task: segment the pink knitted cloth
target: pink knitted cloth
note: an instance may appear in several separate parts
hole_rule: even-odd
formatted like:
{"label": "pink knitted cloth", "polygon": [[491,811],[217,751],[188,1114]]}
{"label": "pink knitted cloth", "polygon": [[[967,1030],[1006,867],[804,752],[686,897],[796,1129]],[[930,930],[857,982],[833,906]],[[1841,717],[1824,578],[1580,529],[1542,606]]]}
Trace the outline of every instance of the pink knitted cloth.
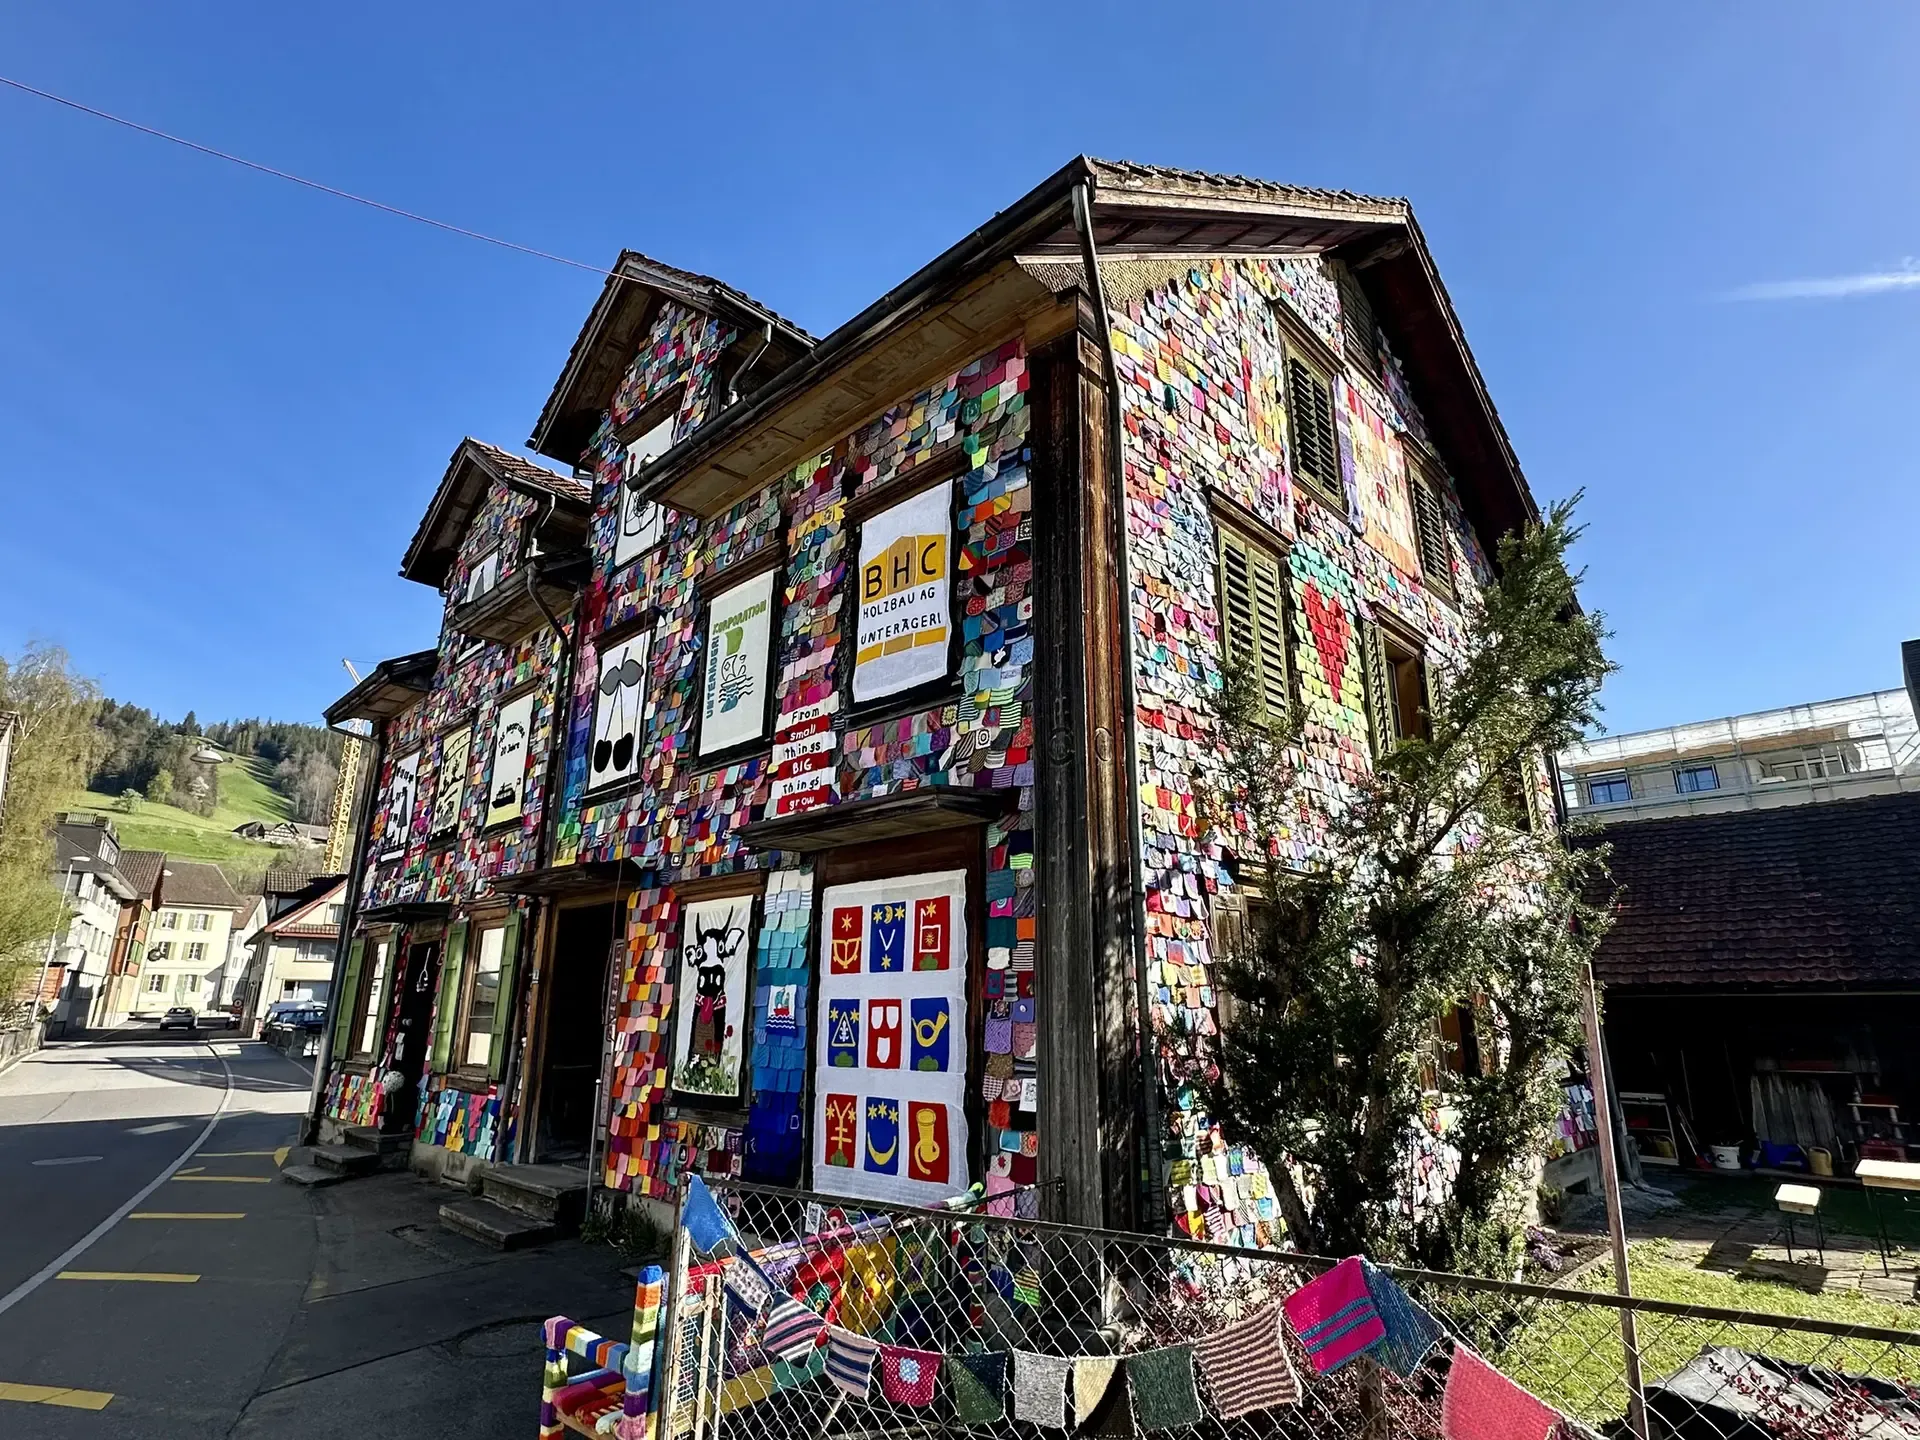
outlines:
{"label": "pink knitted cloth", "polygon": [[1381,1341],[1387,1332],[1370,1295],[1359,1257],[1349,1257],[1288,1296],[1283,1303],[1287,1319],[1308,1355],[1316,1373],[1325,1374]]}
{"label": "pink knitted cloth", "polygon": [[1544,1440],[1562,1418],[1559,1413],[1515,1384],[1465,1346],[1456,1346],[1443,1400],[1443,1434],[1446,1440]]}

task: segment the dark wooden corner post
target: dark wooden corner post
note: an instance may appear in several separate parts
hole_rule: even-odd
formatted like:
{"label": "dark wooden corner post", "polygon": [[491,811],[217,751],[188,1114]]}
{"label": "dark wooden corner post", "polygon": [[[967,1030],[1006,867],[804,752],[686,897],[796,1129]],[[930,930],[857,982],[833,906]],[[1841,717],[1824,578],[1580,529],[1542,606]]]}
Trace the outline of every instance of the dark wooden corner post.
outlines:
{"label": "dark wooden corner post", "polygon": [[1132,878],[1123,713],[1124,594],[1110,481],[1107,400],[1096,322],[1083,302],[1074,329],[1033,349],[1030,401],[1035,408],[1034,485],[1038,781],[1039,948],[1036,970],[1041,1178],[1048,1181],[1043,1212],[1051,1219],[1121,1229],[1135,1228],[1141,1146],[1131,967]]}

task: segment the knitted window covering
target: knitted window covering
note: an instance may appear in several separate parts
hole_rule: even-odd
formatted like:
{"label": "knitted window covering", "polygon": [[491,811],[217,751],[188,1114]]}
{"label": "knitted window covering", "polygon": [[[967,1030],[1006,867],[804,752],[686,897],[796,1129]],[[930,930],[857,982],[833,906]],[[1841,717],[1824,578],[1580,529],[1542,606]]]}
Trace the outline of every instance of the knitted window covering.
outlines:
{"label": "knitted window covering", "polygon": [[956,1420],[964,1424],[994,1424],[1004,1419],[1006,1411],[1006,1382],[1008,1355],[1004,1352],[991,1352],[982,1354],[950,1355],[947,1359],[947,1370]]}
{"label": "knitted window covering", "polygon": [[804,1359],[817,1345],[824,1322],[819,1315],[797,1300],[787,1297],[776,1303],[767,1318],[762,1344],[766,1353],[777,1358],[790,1361]]}
{"label": "knitted window covering", "polygon": [[1346,1259],[1291,1294],[1283,1301],[1287,1319],[1307,1352],[1316,1373],[1326,1374],[1382,1340],[1386,1330],[1369,1292],[1359,1256]]}
{"label": "knitted window covering", "polygon": [[1446,1440],[1545,1440],[1563,1420],[1559,1413],[1509,1380],[1465,1345],[1456,1347],[1443,1399],[1442,1432]]}
{"label": "knitted window covering", "polygon": [[1078,1358],[1073,1362],[1072,1375],[1073,1412],[1076,1425],[1084,1427],[1107,1396],[1112,1381],[1122,1362],[1118,1356],[1088,1356]]}
{"label": "knitted window covering", "polygon": [[879,1343],[837,1326],[829,1325],[827,1329],[826,1374],[836,1387],[854,1398],[863,1399],[867,1396],[877,1355],[880,1348]]}
{"label": "knitted window covering", "polygon": [[1135,1424],[1142,1430],[1167,1429],[1197,1425],[1203,1417],[1195,1382],[1194,1349],[1181,1344],[1142,1352],[1126,1357],[1126,1370]]}
{"label": "knitted window covering", "polygon": [[1249,1317],[1195,1342],[1195,1352],[1216,1415],[1224,1421],[1267,1408],[1301,1403],[1301,1390],[1280,1336],[1281,1317],[1278,1305],[1269,1305]]}
{"label": "knitted window covering", "polygon": [[912,1407],[925,1407],[932,1403],[936,1394],[938,1377],[944,1356],[937,1352],[905,1349],[884,1344],[880,1349],[881,1391],[886,1399],[895,1404]]}
{"label": "knitted window covering", "polygon": [[1441,1338],[1442,1331],[1437,1321],[1392,1279],[1364,1259],[1362,1265],[1368,1290],[1383,1323],[1385,1336],[1374,1352],[1375,1358],[1400,1375],[1410,1377]]}
{"label": "knitted window covering", "polygon": [[1066,1389],[1072,1362],[1066,1358],[1015,1350],[1013,1356],[1014,1415],[1018,1420],[1059,1429],[1067,1428]]}

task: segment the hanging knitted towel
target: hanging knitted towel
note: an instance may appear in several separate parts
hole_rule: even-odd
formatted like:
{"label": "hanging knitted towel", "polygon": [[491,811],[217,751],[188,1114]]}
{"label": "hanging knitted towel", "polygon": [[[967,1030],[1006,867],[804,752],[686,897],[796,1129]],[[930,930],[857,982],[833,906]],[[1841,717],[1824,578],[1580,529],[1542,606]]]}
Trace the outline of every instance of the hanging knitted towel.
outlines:
{"label": "hanging knitted towel", "polygon": [[775,1303],[767,1318],[762,1342],[765,1352],[774,1358],[790,1361],[804,1360],[816,1348],[824,1322],[819,1315],[797,1300],[787,1296]]}
{"label": "hanging knitted towel", "polygon": [[942,1356],[937,1352],[906,1349],[883,1344],[880,1348],[881,1392],[889,1402],[910,1407],[923,1407],[931,1404],[935,1397]]}
{"label": "hanging knitted towel", "polygon": [[1316,1373],[1326,1374],[1382,1340],[1386,1331],[1368,1290],[1365,1275],[1358,1256],[1347,1258],[1286,1298],[1283,1304],[1288,1321],[1307,1352]]}
{"label": "hanging knitted towel", "polygon": [[1072,1371],[1072,1386],[1074,1421],[1077,1426],[1084,1427],[1107,1395],[1114,1376],[1122,1363],[1118,1356],[1086,1356],[1074,1360]]}
{"label": "hanging knitted towel", "polygon": [[1442,1433],[1446,1440],[1544,1440],[1563,1418],[1556,1411],[1515,1384],[1462,1344],[1455,1348],[1443,1401]]}
{"label": "hanging knitted towel", "polygon": [[733,1242],[735,1237],[732,1225],[720,1210],[703,1179],[696,1174],[691,1176],[681,1212],[681,1224],[688,1232],[694,1246],[704,1254],[712,1255],[721,1245]]}
{"label": "hanging knitted towel", "polygon": [[1006,1379],[1008,1356],[1004,1351],[978,1354],[948,1355],[946,1363],[949,1385],[952,1392],[955,1418],[963,1424],[994,1424],[1004,1419],[1006,1410]]}
{"label": "hanging knitted towel", "polygon": [[1196,1342],[1195,1349],[1201,1373],[1206,1381],[1214,1412],[1223,1420],[1282,1405],[1299,1404],[1301,1397],[1300,1387],[1281,1340],[1279,1307],[1271,1304],[1252,1315]]}
{"label": "hanging knitted towel", "polygon": [[772,1286],[760,1269],[745,1253],[741,1253],[728,1265],[723,1282],[727,1295],[740,1310],[750,1316],[757,1316],[771,1297]]}
{"label": "hanging knitted towel", "polygon": [[1072,1365],[1069,1359],[1015,1349],[1013,1383],[1015,1418],[1036,1424],[1062,1429],[1066,1428],[1066,1386]]}
{"label": "hanging knitted towel", "polygon": [[826,1326],[827,1341],[826,1374],[837,1388],[858,1399],[864,1399],[868,1394],[879,1343],[834,1325]]}
{"label": "hanging knitted towel", "polygon": [[1194,1356],[1191,1346],[1169,1346],[1127,1356],[1126,1370],[1135,1424],[1144,1431],[1197,1425],[1203,1416],[1195,1384]]}
{"label": "hanging knitted towel", "polygon": [[1439,1340],[1442,1333],[1439,1323],[1392,1279],[1364,1259],[1362,1265],[1369,1293],[1384,1325],[1385,1336],[1375,1352],[1375,1358],[1402,1376],[1411,1376]]}

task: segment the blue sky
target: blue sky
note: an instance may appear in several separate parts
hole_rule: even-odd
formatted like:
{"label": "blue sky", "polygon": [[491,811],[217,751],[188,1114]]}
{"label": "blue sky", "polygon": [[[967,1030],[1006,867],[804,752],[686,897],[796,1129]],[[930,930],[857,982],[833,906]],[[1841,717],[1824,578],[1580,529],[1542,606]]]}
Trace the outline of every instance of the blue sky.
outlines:
{"label": "blue sky", "polygon": [[[1920,632],[1920,499],[1914,441],[1920,290],[1904,268],[1920,248],[1920,88],[1910,83],[1920,12],[1909,5],[1419,3],[879,6],[156,6],[65,0],[0,13],[0,73],[393,204],[601,265],[626,245],[726,279],[822,334],[1078,152],[1412,197],[1532,485],[1544,499],[1585,488],[1587,603],[1609,615],[1622,672],[1607,692],[1611,729],[1637,728],[1898,684],[1897,642]],[[438,598],[394,573],[432,489],[462,434],[521,444],[599,287],[594,276],[453,237],[255,175],[12,92],[0,91],[0,648],[57,641],[112,694],[165,713],[310,719],[347,684],[339,657],[361,664],[433,643]]]}

